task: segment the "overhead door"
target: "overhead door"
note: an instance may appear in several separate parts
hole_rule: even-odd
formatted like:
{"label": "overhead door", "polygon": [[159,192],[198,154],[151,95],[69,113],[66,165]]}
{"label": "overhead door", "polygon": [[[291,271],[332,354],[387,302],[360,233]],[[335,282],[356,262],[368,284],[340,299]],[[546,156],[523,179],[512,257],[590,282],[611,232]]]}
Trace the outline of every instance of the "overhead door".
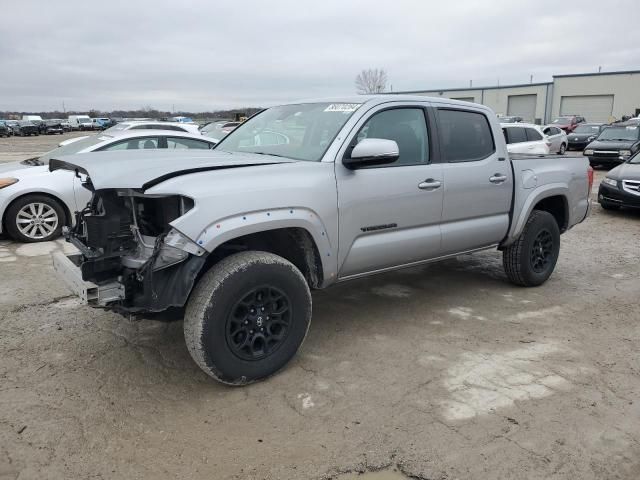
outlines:
{"label": "overhead door", "polygon": [[531,122],[535,121],[537,94],[528,94],[526,95],[512,95],[508,96],[508,102],[507,115],[512,116],[521,116],[525,121]]}
{"label": "overhead door", "polygon": [[475,98],[473,97],[452,97],[453,100],[456,100],[470,102],[474,103],[475,102]]}
{"label": "overhead door", "polygon": [[584,117],[589,122],[607,122],[612,115],[614,95],[586,95],[584,96],[561,96],[560,115],[579,115]]}

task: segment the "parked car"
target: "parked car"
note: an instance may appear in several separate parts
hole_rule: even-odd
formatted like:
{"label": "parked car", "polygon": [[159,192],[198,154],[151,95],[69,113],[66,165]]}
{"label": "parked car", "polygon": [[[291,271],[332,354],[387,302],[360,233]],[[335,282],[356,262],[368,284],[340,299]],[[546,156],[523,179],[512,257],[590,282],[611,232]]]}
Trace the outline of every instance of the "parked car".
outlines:
{"label": "parked car", "polygon": [[145,120],[141,121],[128,121],[119,123],[105,130],[105,133],[108,133],[131,130],[147,130],[151,129],[158,130],[171,130],[181,132],[196,134],[200,133],[198,125],[194,124],[161,121],[155,120]]}
{"label": "parked car", "polygon": [[44,120],[38,115],[23,115],[22,118],[23,121],[37,122],[37,121],[41,122]]}
{"label": "parked car", "polygon": [[567,133],[571,133],[579,124],[586,122],[585,118],[581,116],[575,115],[569,115],[565,116],[561,116],[555,119],[551,124],[562,129]]}
{"label": "parked car", "polygon": [[172,117],[169,117],[168,120],[169,122],[182,123],[195,123],[191,117],[181,116],[176,116]]}
{"label": "parked car", "polygon": [[70,115],[67,119],[73,130],[93,130],[93,123],[91,118],[87,115]]}
{"label": "parked car", "polygon": [[208,137],[219,141],[239,126],[243,122],[233,122],[225,121],[223,122],[214,122],[209,124],[205,126],[200,129],[201,134]]}
{"label": "parked car", "polygon": [[0,137],[9,137],[11,134],[10,128],[7,126],[5,122],[0,120]]}
{"label": "parked car", "polygon": [[36,127],[38,134],[44,134],[46,129],[45,122],[44,120],[27,120]]}
{"label": "parked car", "polygon": [[551,142],[549,147],[550,153],[557,153],[564,156],[568,146],[568,139],[567,135],[564,130],[552,125],[547,125],[549,126],[542,127],[542,133],[545,135],[547,143]]}
{"label": "parked car", "polygon": [[72,131],[72,128],[70,124],[67,120],[60,120],[60,124],[62,127],[64,132],[67,132]]}
{"label": "parked car", "polygon": [[44,132],[42,133],[49,134],[63,134],[64,130],[61,124],[58,120],[46,120],[42,123],[44,123]]}
{"label": "parked car", "polygon": [[522,117],[518,116],[502,116],[498,118],[501,124],[502,123],[520,123],[524,121]]}
{"label": "parked car", "polygon": [[16,135],[16,132],[19,128],[18,121],[12,120],[6,120],[5,123],[6,124],[10,131],[10,135]]}
{"label": "parked car", "polygon": [[602,130],[599,136],[584,149],[583,155],[588,157],[591,165],[596,166],[598,165],[611,167],[623,163],[640,150],[640,127],[636,126],[608,126]]}
{"label": "parked car", "polygon": [[22,136],[39,135],[38,127],[35,126],[32,122],[28,121],[17,121],[12,125],[13,135]]}
{"label": "parked car", "polygon": [[93,130],[105,130],[105,129],[110,127],[111,123],[109,119],[107,118],[92,118],[92,126]]}
{"label": "parked car", "polygon": [[[87,175],[94,193],[89,206],[78,214],[76,226],[65,231],[65,236],[81,253],[72,256],[54,255],[54,267],[61,279],[89,305],[129,314],[186,306],[184,328],[187,346],[196,363],[213,378],[232,385],[248,384],[277,372],[295,355],[307,333],[311,317],[311,290],[362,276],[433,261],[483,249],[501,248],[506,276],[517,285],[538,286],[550,277],[559,255],[560,234],[586,218],[593,173],[584,157],[510,158],[495,114],[486,106],[438,98],[378,95],[271,107],[252,117],[223,139],[214,151],[183,154],[140,152],[72,156],[52,159],[49,168]],[[269,144],[273,131],[292,139],[287,143]]]}
{"label": "parked car", "polygon": [[546,155],[550,153],[551,141],[547,140],[540,126],[532,124],[522,123],[516,123],[512,124],[509,123],[505,124],[501,124],[503,135],[507,145],[507,150],[511,153],[542,154]]}
{"label": "parked car", "polygon": [[607,210],[616,210],[621,207],[640,208],[640,154],[637,154],[626,162],[610,170],[599,186],[598,199],[601,206]]}
{"label": "parked car", "polygon": [[568,150],[582,150],[590,143],[597,138],[600,133],[607,125],[598,123],[585,123],[578,125],[568,137]]}
{"label": "parked car", "polygon": [[[91,196],[91,192],[81,186],[80,181],[70,172],[59,171],[52,174],[48,171],[48,163],[50,159],[59,156],[90,152],[104,152],[125,150],[129,153],[137,149],[160,149],[169,150],[202,149],[207,150],[215,147],[215,142],[206,139],[199,135],[169,131],[147,131],[138,130],[114,135],[99,134],[81,138],[64,144],[40,157],[33,158],[20,162],[0,164],[0,234],[5,228],[7,234],[15,240],[23,242],[39,242],[53,239],[59,236],[63,225],[73,221],[72,213],[84,209]],[[128,167],[119,171],[121,175],[128,171]]]}

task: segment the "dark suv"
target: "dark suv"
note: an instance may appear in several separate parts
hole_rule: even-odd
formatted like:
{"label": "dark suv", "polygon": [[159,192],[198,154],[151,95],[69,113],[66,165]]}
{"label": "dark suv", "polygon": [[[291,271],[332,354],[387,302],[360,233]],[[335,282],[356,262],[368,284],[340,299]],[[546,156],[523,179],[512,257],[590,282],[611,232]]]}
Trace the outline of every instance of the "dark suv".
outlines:
{"label": "dark suv", "polygon": [[551,124],[563,130],[567,133],[571,133],[579,124],[586,122],[585,118],[581,116],[573,115],[564,115],[556,118]]}
{"label": "dark suv", "polygon": [[592,166],[596,165],[613,166],[626,162],[632,156],[640,150],[640,126],[609,126],[602,131],[598,137],[585,148],[583,155],[588,157],[589,161]]}
{"label": "dark suv", "polygon": [[11,132],[8,126],[2,121],[0,121],[0,137],[9,137],[11,133]]}

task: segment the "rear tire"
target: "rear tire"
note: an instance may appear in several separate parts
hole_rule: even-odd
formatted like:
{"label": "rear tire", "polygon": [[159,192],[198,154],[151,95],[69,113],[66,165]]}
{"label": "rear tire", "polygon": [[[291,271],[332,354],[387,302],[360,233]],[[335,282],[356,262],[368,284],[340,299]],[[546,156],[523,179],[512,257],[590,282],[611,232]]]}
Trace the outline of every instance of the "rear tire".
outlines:
{"label": "rear tire", "polygon": [[184,336],[190,354],[201,369],[216,380],[229,385],[245,385],[272,375],[286,365],[302,345],[310,324],[311,314],[311,297],[308,285],[303,275],[293,264],[281,257],[267,252],[249,251],[230,255],[216,264],[199,280],[187,304],[184,320]]}
{"label": "rear tire", "polygon": [[567,147],[565,143],[562,143],[560,147],[560,149],[558,153],[561,155],[564,155],[566,153]]}
{"label": "rear tire", "polygon": [[560,243],[560,234],[558,225],[553,215],[546,211],[534,210],[527,221],[523,231],[517,241],[503,251],[503,264],[505,272],[510,281],[517,285],[530,287],[541,285],[550,277],[554,269],[559,255]]}

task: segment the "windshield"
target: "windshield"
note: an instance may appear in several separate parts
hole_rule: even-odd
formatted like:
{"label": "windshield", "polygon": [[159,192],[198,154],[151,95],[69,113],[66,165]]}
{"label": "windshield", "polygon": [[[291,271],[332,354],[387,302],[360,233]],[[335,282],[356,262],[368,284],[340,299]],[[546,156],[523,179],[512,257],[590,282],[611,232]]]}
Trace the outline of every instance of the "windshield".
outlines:
{"label": "windshield", "polygon": [[557,118],[551,123],[556,124],[564,124],[571,123],[571,118],[567,117],[561,117]]}
{"label": "windshield", "polygon": [[580,134],[580,133],[587,134],[597,134],[599,131],[600,127],[597,125],[579,125],[573,132],[573,133]]}
{"label": "windshield", "polygon": [[114,138],[110,136],[102,134],[100,135],[95,135],[89,136],[57,148],[46,153],[38,158],[41,164],[47,164],[51,158],[55,158],[64,155],[75,154],[89,147],[96,145],[112,138]]}
{"label": "windshield", "polygon": [[217,149],[229,152],[245,152],[281,156],[297,160],[312,161],[320,161],[322,157],[341,128],[361,104],[345,103],[309,103],[279,106],[268,109],[254,116],[239,126],[219,143]]}
{"label": "windshield", "polygon": [[604,129],[597,139],[598,140],[611,140],[630,141],[634,141],[639,139],[640,128],[636,126],[628,126],[626,127],[611,127]]}

